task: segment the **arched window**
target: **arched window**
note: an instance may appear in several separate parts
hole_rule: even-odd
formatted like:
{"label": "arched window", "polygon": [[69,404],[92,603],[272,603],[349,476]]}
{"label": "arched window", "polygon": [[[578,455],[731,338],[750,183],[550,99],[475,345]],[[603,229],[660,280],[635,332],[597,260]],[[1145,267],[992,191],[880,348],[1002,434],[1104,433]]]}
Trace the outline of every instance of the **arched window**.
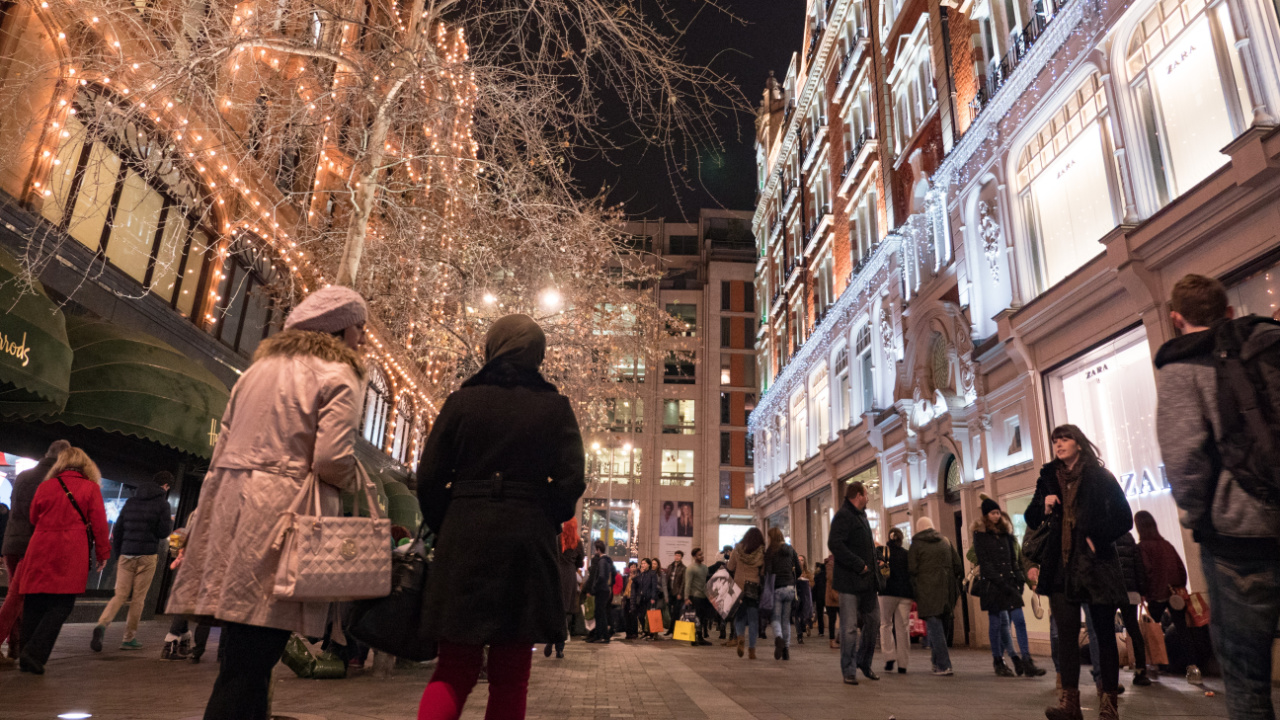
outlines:
{"label": "arched window", "polygon": [[114,97],[91,85],[78,89],[63,124],[58,148],[52,157],[50,176],[43,192],[42,215],[185,316],[200,322],[200,300],[205,294],[214,235],[210,230],[210,202],[199,186],[190,179],[176,150]]}
{"label": "arched window", "polygon": [[1199,0],[1165,0],[1154,5],[1135,30],[1128,43],[1126,60],[1132,88],[1141,117],[1145,146],[1152,165],[1158,203],[1162,206],[1199,182],[1226,163],[1229,158],[1219,151],[1248,127],[1246,112],[1250,105],[1228,2]]}
{"label": "arched window", "polygon": [[1117,225],[1121,203],[1108,123],[1103,122],[1109,110],[1099,74],[1095,72],[1083,80],[1022,149],[1018,157],[1016,180],[1027,232],[1031,261],[1040,292],[1053,285],[1104,251],[1098,240]]}
{"label": "arched window", "polygon": [[386,429],[390,409],[388,388],[385,378],[375,366],[370,369],[363,416],[362,429],[362,436],[380,449],[384,448],[386,439]]}
{"label": "arched window", "polygon": [[394,432],[391,453],[393,458],[402,463],[410,462],[413,442],[414,408],[411,396],[406,393],[401,395],[396,404]]}

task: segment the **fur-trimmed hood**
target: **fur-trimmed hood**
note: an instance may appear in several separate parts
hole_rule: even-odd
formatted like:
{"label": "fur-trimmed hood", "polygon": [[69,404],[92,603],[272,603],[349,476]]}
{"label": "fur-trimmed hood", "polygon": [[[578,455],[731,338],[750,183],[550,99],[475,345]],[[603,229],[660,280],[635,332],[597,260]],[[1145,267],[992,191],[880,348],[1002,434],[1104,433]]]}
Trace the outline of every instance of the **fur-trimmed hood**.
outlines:
{"label": "fur-trimmed hood", "polygon": [[269,357],[282,356],[311,355],[325,361],[348,364],[356,373],[359,379],[363,381],[366,375],[364,365],[357,353],[336,336],[319,332],[290,329],[278,333],[262,341],[254,355],[254,363]]}
{"label": "fur-trimmed hood", "polygon": [[985,517],[976,520],[971,524],[971,529],[973,533],[987,532],[993,529],[997,534],[1011,534],[1013,529],[1009,518],[1006,514],[1002,513],[1000,523],[994,528],[989,528],[987,523]]}

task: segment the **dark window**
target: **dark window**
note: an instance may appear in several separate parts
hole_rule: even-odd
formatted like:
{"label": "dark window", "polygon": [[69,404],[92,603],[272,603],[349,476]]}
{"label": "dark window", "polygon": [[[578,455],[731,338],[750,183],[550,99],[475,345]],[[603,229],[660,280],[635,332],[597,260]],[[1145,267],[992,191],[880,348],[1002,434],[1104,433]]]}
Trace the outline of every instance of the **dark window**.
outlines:
{"label": "dark window", "polygon": [[723,466],[732,464],[731,450],[732,444],[732,434],[728,432],[720,432],[720,462]]}
{"label": "dark window", "polygon": [[664,363],[664,376],[663,380],[665,384],[694,384],[696,380],[696,357],[694,351],[673,350],[668,353]]}
{"label": "dark window", "polygon": [[720,507],[731,507],[732,503],[732,473],[729,471],[720,471]]}
{"label": "dark window", "polygon": [[733,318],[725,317],[720,317],[720,323],[721,347],[728,348],[731,344],[731,328]]}
{"label": "dark window", "polygon": [[722,425],[727,425],[731,424],[731,410],[730,393],[722,392],[720,399],[720,421]]}
{"label": "dark window", "polygon": [[754,313],[755,311],[755,296],[754,289],[751,283],[744,283],[744,289],[743,291],[745,304],[744,311]]}
{"label": "dark window", "polygon": [[727,311],[731,310],[731,283],[728,281],[721,281],[721,310]]}
{"label": "dark window", "polygon": [[652,252],[652,237],[649,235],[640,235],[624,234],[617,239],[618,247],[624,251],[643,252]]}
{"label": "dark window", "polygon": [[669,237],[670,250],[668,254],[675,255],[699,255],[697,235],[673,235]]}
{"label": "dark window", "polygon": [[672,317],[668,321],[668,333],[674,336],[689,337],[695,337],[697,328],[697,305],[689,303],[669,303],[665,305],[667,314]]}
{"label": "dark window", "polygon": [[219,289],[221,300],[216,306],[214,334],[222,342],[243,355],[251,356],[261,342],[271,331],[273,322],[277,320],[273,300],[266,288],[275,271],[266,259],[266,252],[250,244],[245,236],[241,236],[234,251],[227,257],[223,270],[223,279]]}
{"label": "dark window", "polygon": [[754,446],[753,437],[749,434],[748,434],[745,441],[745,464],[749,466],[754,466]]}

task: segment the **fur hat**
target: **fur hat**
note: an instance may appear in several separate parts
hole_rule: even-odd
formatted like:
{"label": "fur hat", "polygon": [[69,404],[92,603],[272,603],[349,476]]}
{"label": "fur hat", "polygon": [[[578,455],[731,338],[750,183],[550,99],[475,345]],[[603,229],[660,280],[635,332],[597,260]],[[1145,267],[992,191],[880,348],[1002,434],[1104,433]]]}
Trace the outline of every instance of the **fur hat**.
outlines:
{"label": "fur hat", "polygon": [[997,511],[1001,510],[999,504],[994,500],[982,493],[981,498],[981,511],[984,516],[993,511]]}
{"label": "fur hat", "polygon": [[365,323],[367,318],[367,309],[364,299],[356,291],[344,286],[330,286],[319,290],[308,296],[291,311],[285,322],[284,329],[293,329],[325,333],[338,333],[350,327]]}

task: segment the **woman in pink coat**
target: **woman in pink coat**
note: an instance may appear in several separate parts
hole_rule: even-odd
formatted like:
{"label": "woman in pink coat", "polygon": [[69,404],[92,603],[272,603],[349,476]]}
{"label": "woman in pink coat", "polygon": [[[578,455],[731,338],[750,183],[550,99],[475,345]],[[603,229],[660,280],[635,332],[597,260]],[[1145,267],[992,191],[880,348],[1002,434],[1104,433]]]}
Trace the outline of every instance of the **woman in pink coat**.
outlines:
{"label": "woman in pink coat", "polygon": [[[99,485],[101,478],[98,468],[80,448],[71,447],[61,452],[46,479],[37,489],[31,505],[30,518],[34,531],[23,562],[19,566],[19,584],[24,594],[22,622],[23,650],[19,660],[20,671],[41,675],[62,627],[73,608],[76,596],[85,591],[91,564],[98,569],[110,558],[111,546],[103,499]],[[93,535],[93,549],[90,548],[89,534]]]}

